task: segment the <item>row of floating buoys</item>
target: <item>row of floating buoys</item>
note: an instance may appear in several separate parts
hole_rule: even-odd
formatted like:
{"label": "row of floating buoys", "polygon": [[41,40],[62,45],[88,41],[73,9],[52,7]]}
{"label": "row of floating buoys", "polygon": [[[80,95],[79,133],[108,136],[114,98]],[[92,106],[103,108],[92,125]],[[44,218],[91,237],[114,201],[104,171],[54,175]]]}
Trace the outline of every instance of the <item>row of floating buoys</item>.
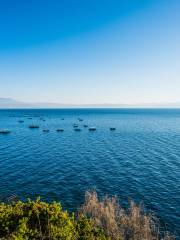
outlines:
{"label": "row of floating buoys", "polygon": [[[24,120],[19,119],[21,120],[17,121],[20,123],[24,123]],[[39,118],[39,120],[43,121],[47,121],[45,119],[41,118]],[[32,120],[31,116],[30,118],[26,118],[29,120]]]}
{"label": "row of floating buoys", "polygon": [[[7,134],[11,132],[9,129],[0,129],[0,134]],[[74,131],[78,132],[81,131],[81,128],[79,128],[78,124],[74,124],[73,123]],[[31,124],[33,125],[29,125],[29,128],[32,129],[39,129],[39,125]],[[89,131],[96,131],[96,128],[94,127],[89,127]],[[50,132],[50,130],[48,129],[43,129],[42,131],[46,133]],[[114,127],[110,127],[110,131],[114,131],[117,129]],[[63,132],[65,130],[63,129],[58,129],[55,131],[59,132]],[[78,121],[81,122],[84,120],[81,118],[77,118]],[[44,118],[40,117],[39,119],[43,121],[47,121]],[[20,123],[24,123],[24,120],[19,119],[21,120],[17,121]],[[88,128],[88,125],[84,124],[83,126],[84,128]],[[32,117],[28,117],[27,119],[32,120]],[[61,118],[61,120],[64,120],[64,118]]]}
{"label": "row of floating buoys", "polygon": [[[74,131],[78,131],[77,132],[81,131],[81,128],[77,127],[79,126],[75,124],[72,126],[74,127]],[[40,127],[37,125],[30,125],[29,128],[32,129],[36,129]],[[96,128],[94,127],[90,127],[89,126],[89,131],[96,131]],[[110,131],[114,131],[117,129],[114,127],[110,127]],[[59,132],[63,132],[65,130],[63,129],[58,129],[55,131]],[[48,129],[44,129],[43,132],[49,132],[49,130]],[[88,127],[87,125],[84,125],[84,127]]]}
{"label": "row of floating buoys", "polygon": [[[8,129],[0,129],[0,134],[8,134],[12,132]],[[32,129],[39,129],[39,126],[37,125],[30,125],[29,128]],[[91,127],[90,126],[89,131],[96,131],[96,128],[95,127]],[[76,128],[75,126],[74,131],[78,132],[82,130],[81,129],[77,127]],[[42,131],[47,133],[51,130],[48,129],[43,129]],[[65,130],[63,129],[58,129],[55,131],[59,132],[63,132]],[[117,129],[113,127],[112,128],[111,126],[110,131],[114,131]]]}

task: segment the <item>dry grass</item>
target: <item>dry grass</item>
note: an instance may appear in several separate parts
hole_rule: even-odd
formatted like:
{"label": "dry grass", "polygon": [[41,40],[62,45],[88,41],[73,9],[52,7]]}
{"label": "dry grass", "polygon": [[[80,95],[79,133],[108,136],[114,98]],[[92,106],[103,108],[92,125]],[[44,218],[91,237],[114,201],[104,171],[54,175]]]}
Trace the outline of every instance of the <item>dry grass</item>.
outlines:
{"label": "dry grass", "polygon": [[153,216],[144,212],[141,206],[136,205],[132,200],[129,207],[126,211],[119,204],[119,200],[115,197],[111,197],[113,198],[107,196],[101,200],[98,199],[96,192],[90,192],[90,191],[86,193],[85,202],[80,211],[80,212],[92,219],[95,225],[101,227],[109,238],[112,240],[157,240],[161,239],[166,240],[170,240],[175,239],[171,236],[167,233],[161,234],[160,235],[157,222]]}

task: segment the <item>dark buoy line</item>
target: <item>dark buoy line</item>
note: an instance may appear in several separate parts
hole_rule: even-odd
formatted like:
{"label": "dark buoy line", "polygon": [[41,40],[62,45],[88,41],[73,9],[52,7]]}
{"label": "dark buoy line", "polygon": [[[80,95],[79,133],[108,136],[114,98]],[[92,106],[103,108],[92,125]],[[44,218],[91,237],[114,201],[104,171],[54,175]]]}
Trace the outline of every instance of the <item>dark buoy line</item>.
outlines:
{"label": "dark buoy line", "polygon": [[[82,131],[82,130],[79,125],[80,124],[74,123],[73,125],[74,131],[78,132]],[[89,131],[96,131],[97,129],[98,128],[91,126],[93,127],[88,127],[88,125],[84,124],[85,125],[81,125],[83,126],[81,127],[88,128]],[[38,129],[40,128],[39,125],[35,124],[31,124],[27,127],[29,127],[29,129]],[[0,129],[0,134],[7,134],[11,132],[11,130],[7,129]],[[60,129],[56,129],[56,132],[64,132],[64,129],[62,128],[58,128]],[[48,129],[42,129],[42,132],[47,133],[51,131]],[[114,127],[109,127],[110,132],[111,131],[115,131],[117,129]],[[17,121],[20,123],[24,123],[24,120],[21,119]],[[47,121],[44,118],[40,117],[39,120],[43,121]],[[79,118],[77,118],[80,122],[84,120],[80,118]],[[32,117],[28,117],[27,119],[33,119]],[[61,120],[64,120],[64,118],[61,118]]]}

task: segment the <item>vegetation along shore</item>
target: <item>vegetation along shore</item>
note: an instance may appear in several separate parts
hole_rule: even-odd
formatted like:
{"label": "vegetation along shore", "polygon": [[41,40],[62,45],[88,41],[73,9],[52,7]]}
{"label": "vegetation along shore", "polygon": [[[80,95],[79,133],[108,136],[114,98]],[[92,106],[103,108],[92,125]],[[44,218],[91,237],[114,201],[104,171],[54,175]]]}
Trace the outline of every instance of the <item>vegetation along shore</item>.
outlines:
{"label": "vegetation along shore", "polygon": [[117,198],[105,196],[103,199],[99,199],[96,192],[87,191],[85,197],[85,202],[76,213],[69,213],[61,208],[61,204],[56,202],[52,203],[43,202],[39,199],[33,201],[28,199],[26,202],[16,201],[9,203],[0,203],[0,239],[4,240],[7,239],[19,240],[34,239],[45,239],[76,240],[160,240],[170,240],[175,238],[167,232],[160,230],[157,219],[151,214],[146,213],[141,206],[136,205],[133,201],[130,202],[128,210],[121,207]]}

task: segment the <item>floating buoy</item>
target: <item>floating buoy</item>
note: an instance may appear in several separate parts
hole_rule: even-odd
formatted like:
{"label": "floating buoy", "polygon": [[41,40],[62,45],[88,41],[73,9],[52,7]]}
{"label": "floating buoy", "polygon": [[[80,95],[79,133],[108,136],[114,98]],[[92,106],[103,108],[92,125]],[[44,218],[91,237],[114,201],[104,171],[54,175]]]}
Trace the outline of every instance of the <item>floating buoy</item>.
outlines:
{"label": "floating buoy", "polygon": [[59,132],[63,132],[65,130],[63,129],[58,129],[55,131]]}

